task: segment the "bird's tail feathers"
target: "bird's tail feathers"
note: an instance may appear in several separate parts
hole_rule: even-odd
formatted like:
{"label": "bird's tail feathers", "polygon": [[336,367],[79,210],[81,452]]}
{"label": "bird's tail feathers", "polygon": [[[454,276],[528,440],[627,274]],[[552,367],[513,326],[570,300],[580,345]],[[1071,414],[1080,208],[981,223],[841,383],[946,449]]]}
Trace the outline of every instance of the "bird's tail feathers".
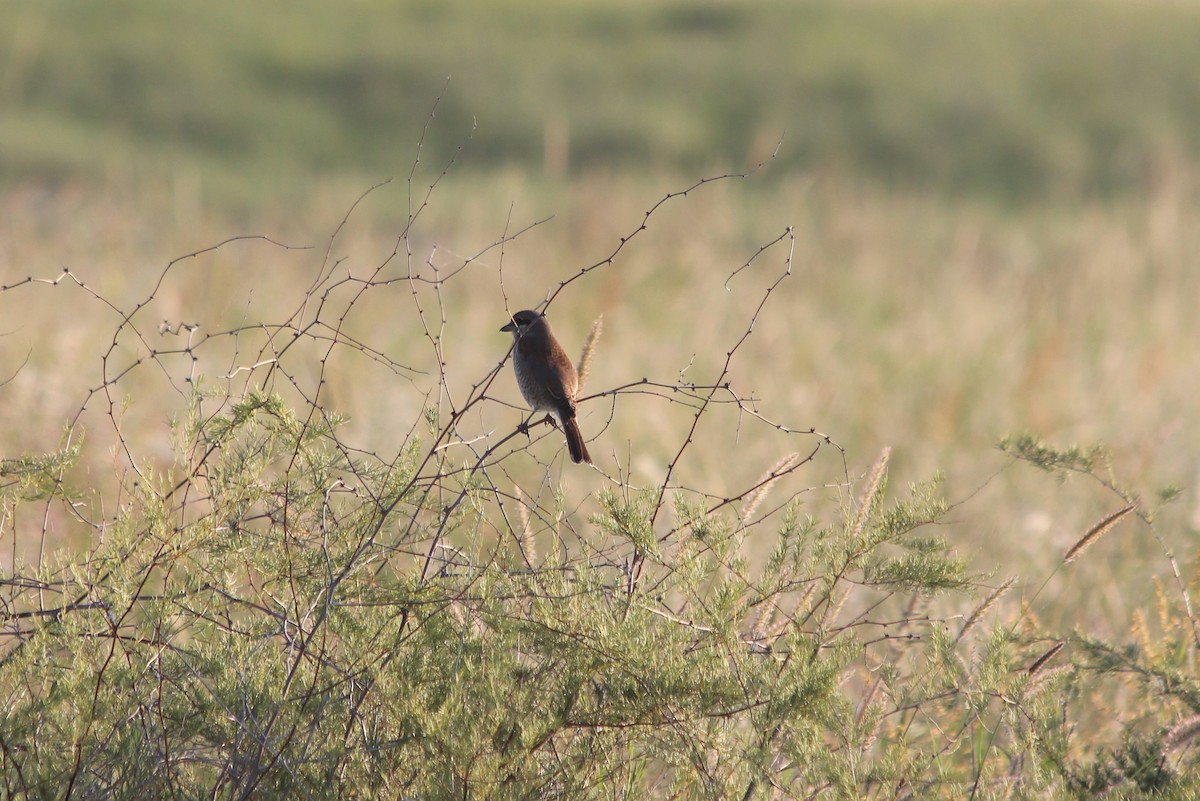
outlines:
{"label": "bird's tail feathers", "polygon": [[591,463],[591,459],[586,447],[582,434],[574,417],[570,417],[564,421],[563,426],[571,458],[574,463],[586,462]]}

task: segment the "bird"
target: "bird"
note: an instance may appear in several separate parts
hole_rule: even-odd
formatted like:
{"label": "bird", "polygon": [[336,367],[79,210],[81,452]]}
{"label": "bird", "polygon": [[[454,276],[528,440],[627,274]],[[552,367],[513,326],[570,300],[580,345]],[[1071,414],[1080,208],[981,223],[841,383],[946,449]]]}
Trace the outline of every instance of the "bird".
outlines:
{"label": "bird", "polygon": [[534,412],[546,412],[560,423],[565,434],[571,458],[574,463],[592,462],[576,419],[576,397],[578,390],[578,374],[570,359],[555,337],[548,320],[543,314],[530,310],[521,310],[512,315],[511,321],[499,330],[513,334],[513,365],[518,385],[524,398]]}

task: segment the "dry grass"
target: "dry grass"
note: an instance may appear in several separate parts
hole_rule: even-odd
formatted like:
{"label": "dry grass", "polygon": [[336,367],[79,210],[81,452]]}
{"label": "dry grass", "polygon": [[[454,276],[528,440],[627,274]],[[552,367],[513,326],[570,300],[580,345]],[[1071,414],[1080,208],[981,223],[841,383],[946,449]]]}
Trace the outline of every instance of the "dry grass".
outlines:
{"label": "dry grass", "polygon": [[[893,481],[905,482],[946,470],[950,497],[973,496],[955,540],[975,564],[1009,574],[1043,575],[1108,499],[1087,495],[1064,504],[1055,488],[1018,471],[987,482],[1006,462],[991,446],[1001,434],[1028,429],[1057,442],[1104,440],[1139,487],[1191,479],[1200,469],[1193,410],[1197,387],[1193,345],[1200,337],[1191,299],[1200,296],[1200,278],[1190,266],[1200,238],[1194,215],[1195,188],[1182,169],[1143,201],[1009,211],[918,195],[893,196],[825,177],[770,175],[709,186],[663,210],[615,263],[576,282],[554,304],[555,325],[572,348],[586,341],[588,321],[605,316],[605,338],[590,366],[589,392],[641,379],[703,382],[714,377],[783,258],[725,280],[762,244],[791,224],[797,233],[792,278],[780,286],[733,365],[732,376],[765,417],[795,429],[817,428],[846,448],[851,470],[864,471],[871,456],[890,444]],[[238,241],[173,266],[143,317],[171,328],[141,333],[163,350],[186,347],[188,338],[277,318],[294,307],[325,259],[358,276],[389,259],[406,212],[405,187],[396,182],[368,196],[332,242],[330,236],[361,187],[329,186],[314,192],[308,206],[285,215],[266,211],[259,220],[233,221],[162,194],[111,197],[80,186],[51,192],[26,187],[4,195],[0,237],[3,283],[59,278],[63,267],[122,310],[146,296],[170,260],[238,234],[263,234],[296,250],[259,240]],[[509,172],[458,183],[453,172],[435,191],[415,233],[412,262],[428,275],[464,268],[470,275],[449,285],[440,340],[449,391],[468,386],[504,355],[501,292],[512,307],[534,306],[579,267],[604,258],[659,197],[690,182],[673,176],[629,177],[600,174],[558,185],[532,184]],[[1,410],[8,454],[51,449],[98,377],[118,316],[70,280],[16,286],[0,293],[6,339]],[[349,332],[414,372],[349,357],[327,367],[326,405],[351,417],[347,437],[387,450],[438,384],[438,369],[408,297],[429,297],[429,287],[402,282],[365,299]],[[685,432],[669,404],[625,396],[617,407],[602,399],[583,405],[580,418],[603,470],[628,470],[634,483],[658,482]],[[1104,557],[1047,587],[1042,599],[1062,616],[1081,603],[1116,622],[1147,600],[1147,575],[1163,570],[1153,552],[1113,539]],[[760,446],[751,422],[732,409],[705,417],[707,448],[691,452],[678,480],[714,487],[746,485],[779,455]],[[125,436],[149,458],[170,458],[170,417],[184,409],[182,389],[148,373],[117,399]],[[112,432],[95,397],[82,417],[90,443],[82,483],[101,491],[112,479]],[[193,369],[207,381],[220,382],[236,364],[211,350]],[[831,458],[805,470],[814,485],[839,483],[839,465]],[[561,480],[571,495],[595,489],[597,478],[573,472]],[[496,397],[516,403],[508,375],[493,389]],[[494,242],[553,215],[500,248]],[[114,360],[137,358],[122,342]],[[178,323],[197,323],[198,331],[176,333]],[[238,341],[244,352],[256,336],[251,330]]]}

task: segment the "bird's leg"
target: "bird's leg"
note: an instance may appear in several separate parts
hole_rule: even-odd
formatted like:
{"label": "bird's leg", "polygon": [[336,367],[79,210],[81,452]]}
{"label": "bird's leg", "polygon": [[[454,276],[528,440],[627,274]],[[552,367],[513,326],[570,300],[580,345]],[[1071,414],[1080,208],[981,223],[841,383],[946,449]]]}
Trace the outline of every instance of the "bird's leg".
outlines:
{"label": "bird's leg", "polygon": [[532,414],[530,417],[518,423],[517,430],[520,433],[524,434],[531,439],[530,428],[530,423],[532,419]]}
{"label": "bird's leg", "polygon": [[543,419],[534,422],[533,415],[518,424],[517,431],[524,434],[528,437],[531,437],[530,428],[533,425],[537,425],[548,424],[557,430],[558,424],[553,414],[547,413]]}

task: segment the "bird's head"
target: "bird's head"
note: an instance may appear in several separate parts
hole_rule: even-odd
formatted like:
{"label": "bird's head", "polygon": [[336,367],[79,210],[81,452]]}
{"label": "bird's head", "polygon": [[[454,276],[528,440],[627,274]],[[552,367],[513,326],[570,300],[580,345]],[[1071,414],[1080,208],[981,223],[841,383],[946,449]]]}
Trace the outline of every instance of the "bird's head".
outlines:
{"label": "bird's head", "polygon": [[522,310],[513,314],[511,321],[500,329],[502,332],[511,332],[518,337],[524,334],[544,320],[543,315],[531,310]]}

